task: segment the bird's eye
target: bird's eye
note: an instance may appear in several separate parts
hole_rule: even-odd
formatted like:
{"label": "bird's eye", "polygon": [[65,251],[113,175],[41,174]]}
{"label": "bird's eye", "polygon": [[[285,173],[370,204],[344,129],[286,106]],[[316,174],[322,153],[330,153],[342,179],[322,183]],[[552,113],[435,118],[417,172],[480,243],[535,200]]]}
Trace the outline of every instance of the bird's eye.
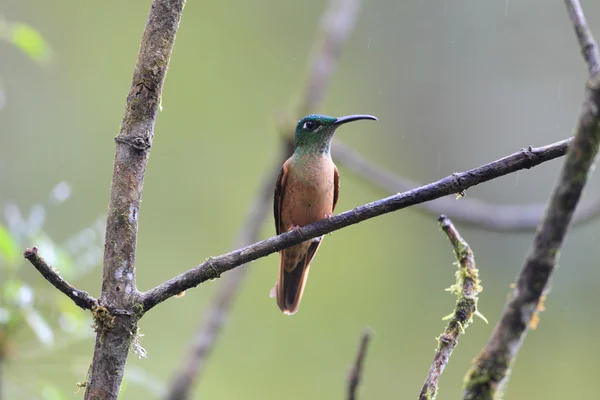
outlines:
{"label": "bird's eye", "polygon": [[316,122],[312,121],[306,121],[304,124],[303,128],[307,130],[311,131],[315,130],[318,126],[318,125]]}

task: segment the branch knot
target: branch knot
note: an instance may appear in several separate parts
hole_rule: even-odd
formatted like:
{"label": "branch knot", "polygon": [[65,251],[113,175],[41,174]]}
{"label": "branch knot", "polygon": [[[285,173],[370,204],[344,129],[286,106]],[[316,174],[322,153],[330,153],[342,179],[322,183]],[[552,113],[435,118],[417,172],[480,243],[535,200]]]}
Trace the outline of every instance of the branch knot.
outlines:
{"label": "branch knot", "polygon": [[221,274],[221,273],[218,269],[214,267],[213,262],[213,257],[208,257],[206,260],[207,265],[208,263],[208,267],[207,274],[208,274],[210,278],[208,279],[216,279],[220,278]]}
{"label": "branch knot", "polygon": [[526,148],[523,148],[519,151],[526,156],[528,163],[523,165],[525,169],[529,169],[535,166],[535,163],[536,155],[533,150],[533,148],[531,145]]}
{"label": "branch knot", "polygon": [[137,135],[132,133],[131,135],[119,136],[115,137],[115,142],[128,145],[141,152],[146,152],[151,148],[151,144],[150,140],[148,136]]}
{"label": "branch knot", "polygon": [[455,193],[457,193],[459,197],[463,197],[468,186],[463,184],[463,177],[464,173],[460,173],[456,172],[451,174],[451,175],[453,179],[453,185],[455,188]]}

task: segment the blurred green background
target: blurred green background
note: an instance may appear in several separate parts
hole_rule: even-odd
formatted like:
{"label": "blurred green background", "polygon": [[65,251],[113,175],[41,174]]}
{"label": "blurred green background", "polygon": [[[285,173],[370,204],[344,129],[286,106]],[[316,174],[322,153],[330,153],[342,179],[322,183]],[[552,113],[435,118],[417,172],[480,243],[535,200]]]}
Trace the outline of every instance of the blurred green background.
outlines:
{"label": "blurred green background", "polygon": [[[580,107],[587,72],[562,1],[366,0],[320,112],[329,114],[372,113],[381,121],[345,127],[337,136],[373,161],[423,184],[495,159],[530,145],[544,145],[570,136]],[[266,168],[272,164],[278,148],[274,116],[295,106],[305,82],[307,59],[325,3],[320,1],[288,2],[266,1],[207,2],[188,0],[167,78],[147,173],[139,226],[137,269],[139,290],[146,290],[210,257],[228,251]],[[284,317],[268,294],[277,276],[277,254],[254,262],[218,345],[195,393],[195,398],[236,399],[343,399],[347,374],[363,327],[369,325],[375,333],[367,358],[361,393],[363,399],[416,398],[425,377],[446,315],[452,310],[455,298],[443,290],[454,282],[453,254],[434,217],[409,209],[352,226],[328,236],[315,261],[299,314]],[[6,21],[22,22],[38,31],[53,49],[34,60],[9,43],[0,41],[0,200],[5,226],[18,226],[15,215],[31,223],[34,231],[19,234],[19,253],[28,245],[65,248],[64,253],[42,253],[80,288],[99,295],[102,221],[107,208],[114,146],[150,1],[84,1],[0,0],[0,14]],[[514,368],[506,398],[588,399],[597,379],[600,221],[573,229],[562,252],[539,328],[529,334]],[[6,398],[77,399],[75,383],[84,380],[94,344],[89,324],[28,265],[16,257],[12,274],[32,286],[32,302],[53,332],[52,340],[31,320],[13,335],[2,376]],[[217,284],[211,281],[155,308],[140,323],[147,360],[131,354],[122,399],[158,398],[182,359]],[[441,380],[439,399],[459,398],[464,373],[491,333],[531,241],[532,234],[502,234],[457,225],[474,250],[485,288],[478,305],[491,324],[477,320],[462,338]],[[468,190],[467,197],[503,204],[546,202],[562,161],[556,161]],[[341,167],[342,188],[338,212],[387,195]],[[600,2],[582,2],[592,28],[600,38]],[[596,175],[585,191],[586,200],[600,195]],[[261,236],[274,234],[270,216]],[[64,315],[79,315],[66,325]]]}

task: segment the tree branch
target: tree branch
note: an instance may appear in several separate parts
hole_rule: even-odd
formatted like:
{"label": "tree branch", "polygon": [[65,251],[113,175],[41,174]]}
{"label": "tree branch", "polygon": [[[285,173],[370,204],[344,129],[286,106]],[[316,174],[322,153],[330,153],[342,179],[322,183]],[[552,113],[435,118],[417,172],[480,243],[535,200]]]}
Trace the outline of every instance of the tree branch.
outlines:
{"label": "tree branch", "polygon": [[[162,90],[185,0],[153,0],[141,43],[119,135],[115,138],[116,150],[106,230],[102,289],[99,302],[102,306],[133,311],[139,297],[135,282],[135,259],[137,232],[137,225],[145,171],[154,133],[154,127],[161,100]],[[103,320],[95,318],[97,334],[94,354],[85,395],[85,399],[117,399],[128,353],[137,332],[137,321],[143,314],[130,312]]]}
{"label": "tree branch", "polygon": [[590,76],[594,76],[599,72],[600,66],[600,57],[597,44],[589,28],[581,6],[578,0],[565,0],[565,4],[579,43],[584,61],[586,62]]}
{"label": "tree branch", "polygon": [[442,229],[448,237],[454,249],[458,267],[456,275],[457,281],[448,290],[457,294],[458,298],[454,312],[449,316],[450,320],[442,334],[438,339],[438,346],[431,366],[428,375],[419,395],[419,400],[434,400],[437,396],[439,380],[456,345],[458,338],[472,321],[472,316],[478,314],[477,307],[478,295],[482,290],[480,283],[473,253],[468,244],[461,236],[447,216],[443,215],[438,220]]}
{"label": "tree branch", "polygon": [[335,216],[259,242],[217,257],[210,257],[203,263],[167,281],[148,291],[141,294],[144,312],[171,297],[183,291],[196,286],[207,280],[218,278],[221,274],[238,266],[315,237],[385,214],[448,195],[459,193],[475,185],[486,182],[522,169],[527,169],[561,156],[564,152],[565,141],[537,148],[522,149],[518,152],[498,160],[465,172],[453,174],[436,182],[393,196],[363,205]]}
{"label": "tree branch", "polygon": [[[505,232],[513,232],[534,231],[543,216],[545,204],[509,205],[490,204],[473,198],[465,197],[459,202],[451,198],[442,198],[416,206],[429,214],[445,214],[455,221],[465,224],[489,230]],[[333,148],[333,156],[337,162],[375,186],[392,194],[413,189],[419,185],[413,181],[397,175],[373,163],[354,150],[336,139]],[[600,216],[600,197],[591,202],[583,205],[577,209],[573,218],[573,225],[587,224]],[[573,139],[566,139],[561,147],[562,156],[566,153],[569,144]]]}
{"label": "tree branch", "polygon": [[98,305],[98,300],[89,295],[87,292],[79,290],[74,287],[61,277],[55,270],[55,269],[48,265],[43,258],[39,256],[37,247],[34,247],[24,252],[24,256],[40,273],[43,277],[57,289],[71,299],[75,304],[83,309],[91,310],[94,307]]}
{"label": "tree branch", "polygon": [[354,363],[353,364],[348,377],[348,393],[347,400],[357,400],[357,390],[360,383],[362,379],[363,366],[366,355],[367,350],[372,334],[371,330],[367,328],[362,332],[359,346]]}
{"label": "tree branch", "polygon": [[543,219],[537,231],[518,278],[517,283],[498,323],[485,347],[475,360],[465,380],[464,399],[491,399],[504,390],[508,380],[510,366],[514,361],[531,323],[537,320],[539,309],[575,209],[594,163],[600,143],[600,75],[596,62],[599,58],[596,44],[588,29],[578,0],[565,0],[566,5],[591,74],[587,82],[584,101],[575,132],[575,136],[569,150]]}

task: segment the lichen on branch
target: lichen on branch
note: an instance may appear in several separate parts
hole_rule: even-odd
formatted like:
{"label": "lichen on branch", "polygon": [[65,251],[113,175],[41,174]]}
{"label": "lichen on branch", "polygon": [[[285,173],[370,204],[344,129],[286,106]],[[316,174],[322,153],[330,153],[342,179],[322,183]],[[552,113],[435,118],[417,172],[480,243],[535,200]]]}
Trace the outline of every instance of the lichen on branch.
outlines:
{"label": "lichen on branch", "polygon": [[473,252],[470,247],[447,217],[443,214],[438,220],[441,228],[447,235],[453,247],[457,262],[456,283],[447,289],[458,297],[454,311],[443,319],[449,321],[443,333],[437,338],[438,344],[435,355],[425,382],[419,395],[419,400],[433,400],[437,397],[439,379],[457,343],[458,338],[472,321],[474,315],[479,316],[487,322],[477,309],[478,295],[482,290]]}

